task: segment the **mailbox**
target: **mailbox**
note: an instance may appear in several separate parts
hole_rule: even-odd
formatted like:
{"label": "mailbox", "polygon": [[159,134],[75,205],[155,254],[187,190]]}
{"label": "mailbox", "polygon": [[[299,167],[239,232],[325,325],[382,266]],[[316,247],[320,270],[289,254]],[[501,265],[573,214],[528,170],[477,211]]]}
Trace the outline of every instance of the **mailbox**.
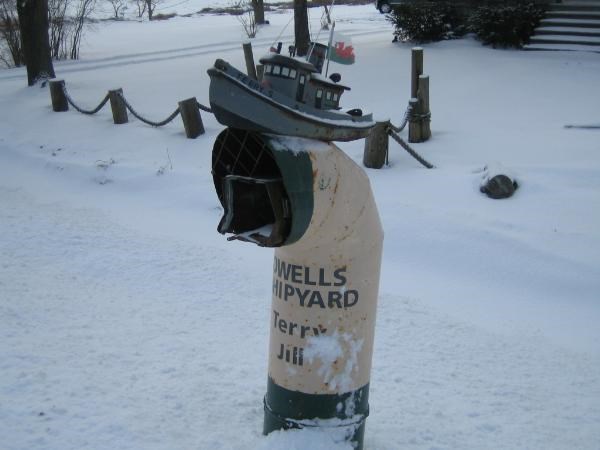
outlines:
{"label": "mailbox", "polygon": [[369,411],[368,398],[383,237],[382,228],[368,178],[362,169],[334,144],[301,138],[264,134],[227,128],[216,139],[213,150],[212,170],[216,191],[225,212],[217,230],[235,239],[275,248],[273,274],[267,392],[264,399],[264,434],[280,429],[312,427],[334,428],[342,438],[353,443],[355,448],[362,449],[366,417]]}

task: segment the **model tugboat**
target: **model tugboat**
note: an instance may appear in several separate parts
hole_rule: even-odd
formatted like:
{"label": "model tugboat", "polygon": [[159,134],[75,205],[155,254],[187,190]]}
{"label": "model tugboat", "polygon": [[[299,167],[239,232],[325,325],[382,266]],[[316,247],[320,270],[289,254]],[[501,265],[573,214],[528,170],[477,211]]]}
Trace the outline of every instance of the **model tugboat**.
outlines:
{"label": "model tugboat", "polygon": [[218,121],[225,126],[259,132],[302,137],[328,141],[350,141],[366,137],[374,125],[371,114],[365,114],[359,109],[343,110],[339,105],[341,94],[350,88],[338,83],[341,79],[340,74],[332,74],[330,78],[321,75],[326,46],[314,43],[309,60],[284,55],[274,52],[260,59],[260,63],[264,65],[264,75],[260,82],[249,77],[221,59],[217,59],[213,67],[207,70],[211,80],[209,94],[211,108]]}

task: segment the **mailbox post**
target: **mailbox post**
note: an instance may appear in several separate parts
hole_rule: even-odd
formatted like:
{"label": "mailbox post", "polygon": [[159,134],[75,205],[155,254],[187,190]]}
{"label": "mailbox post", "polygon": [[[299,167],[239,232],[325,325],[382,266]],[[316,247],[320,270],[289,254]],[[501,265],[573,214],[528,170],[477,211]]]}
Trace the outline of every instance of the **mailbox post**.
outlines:
{"label": "mailbox post", "polygon": [[227,128],[218,136],[213,151],[213,174],[216,190],[225,211],[218,228],[219,232],[234,234],[228,239],[237,239],[275,248],[271,307],[268,384],[264,402],[264,434],[280,429],[312,427],[334,428],[357,449],[362,449],[366,417],[369,411],[368,397],[383,236],[382,229],[368,178],[362,169],[333,144],[305,139],[261,134]]}

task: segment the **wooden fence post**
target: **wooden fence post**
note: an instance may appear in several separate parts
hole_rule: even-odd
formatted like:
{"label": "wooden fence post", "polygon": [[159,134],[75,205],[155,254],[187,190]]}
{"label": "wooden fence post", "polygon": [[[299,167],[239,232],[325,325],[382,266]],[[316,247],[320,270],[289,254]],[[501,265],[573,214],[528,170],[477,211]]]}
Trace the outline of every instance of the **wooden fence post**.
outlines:
{"label": "wooden fence post", "polygon": [[187,138],[194,139],[205,132],[202,121],[196,97],[193,97],[179,102],[179,108]]}
{"label": "wooden fence post", "polygon": [[418,84],[419,76],[423,74],[423,48],[417,47],[412,48],[411,57],[411,94],[410,98],[417,98],[418,92]]}
{"label": "wooden fence post", "polygon": [[419,100],[416,98],[410,98],[409,104],[411,107],[411,112],[409,116],[408,131],[408,141],[411,143],[415,143],[422,142],[421,129],[421,124],[418,118],[421,113],[420,104]]}
{"label": "wooden fence post", "polygon": [[257,66],[256,64],[257,79],[259,82],[262,81],[264,73],[264,65],[262,64],[258,64]]}
{"label": "wooden fence post", "polygon": [[427,141],[431,137],[430,118],[429,89],[429,76],[421,75],[419,78],[419,83],[418,94],[420,113],[421,113],[420,124],[421,141]]}
{"label": "wooden fence post", "polygon": [[409,142],[414,143],[422,141],[420,120],[419,117],[421,110],[418,98],[419,78],[423,72],[423,49],[419,47],[413,47],[411,53],[411,98],[409,103],[412,108],[411,114],[409,117]]}
{"label": "wooden fence post", "polygon": [[247,71],[248,76],[253,79],[257,81],[257,75],[253,57],[252,44],[249,42],[243,44],[243,48],[246,65]]}
{"label": "wooden fence post", "polygon": [[64,80],[50,80],[49,85],[51,98],[53,111],[57,112],[61,112],[68,111],[69,108],[64,89],[65,84]]}
{"label": "wooden fence post", "polygon": [[384,166],[389,147],[389,137],[388,132],[390,125],[390,120],[382,122],[377,122],[365,140],[363,159],[363,163],[365,167],[379,169]]}
{"label": "wooden fence post", "polygon": [[128,122],[128,115],[126,107],[122,97],[123,90],[120,88],[115,90],[109,90],[109,97],[113,118],[114,124],[123,124]]}

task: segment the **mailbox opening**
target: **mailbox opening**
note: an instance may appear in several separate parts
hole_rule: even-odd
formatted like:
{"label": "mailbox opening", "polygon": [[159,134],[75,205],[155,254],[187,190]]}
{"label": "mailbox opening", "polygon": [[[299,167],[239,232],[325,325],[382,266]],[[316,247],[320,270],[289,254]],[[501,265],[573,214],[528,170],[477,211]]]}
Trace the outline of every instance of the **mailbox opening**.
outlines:
{"label": "mailbox opening", "polygon": [[291,224],[290,201],[282,181],[282,175],[269,147],[259,134],[243,130],[227,128],[217,137],[213,150],[212,171],[216,192],[224,210],[224,214],[218,226],[218,230],[221,234],[232,233],[230,240],[237,239],[268,247],[282,246],[290,232]]}

